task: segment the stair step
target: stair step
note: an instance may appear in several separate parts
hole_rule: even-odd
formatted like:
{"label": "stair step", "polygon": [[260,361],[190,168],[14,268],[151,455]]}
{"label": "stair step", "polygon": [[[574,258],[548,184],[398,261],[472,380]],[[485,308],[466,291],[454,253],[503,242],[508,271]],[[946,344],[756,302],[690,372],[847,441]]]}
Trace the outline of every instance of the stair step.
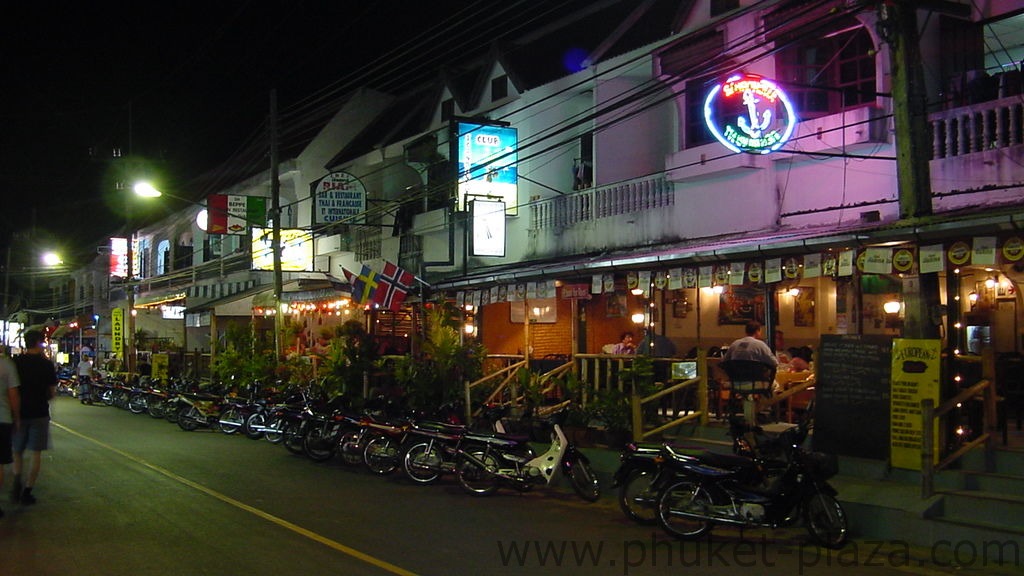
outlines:
{"label": "stair step", "polygon": [[1020,518],[1024,517],[1024,497],[1004,493],[973,490],[947,490],[941,492],[943,499],[942,519],[975,524],[985,522],[995,526],[1007,528],[1020,527]]}
{"label": "stair step", "polygon": [[[1024,476],[1024,451],[1012,449],[995,449],[988,456],[983,450],[974,450],[963,456],[963,469],[995,472],[1000,474]],[[991,461],[994,466],[994,470],[986,470],[986,460]]]}
{"label": "stair step", "polygon": [[1012,495],[1019,494],[1024,494],[1024,477],[1016,475],[982,472],[964,471],[964,486],[967,490],[1006,494]]}

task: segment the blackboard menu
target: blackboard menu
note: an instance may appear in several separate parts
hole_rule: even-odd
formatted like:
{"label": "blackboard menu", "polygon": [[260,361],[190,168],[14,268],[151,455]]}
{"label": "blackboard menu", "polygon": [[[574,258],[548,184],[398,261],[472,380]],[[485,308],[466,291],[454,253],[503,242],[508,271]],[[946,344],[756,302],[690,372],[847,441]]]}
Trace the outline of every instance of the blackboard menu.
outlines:
{"label": "blackboard menu", "polygon": [[890,389],[892,338],[887,336],[822,335],[818,352],[813,447],[817,451],[864,458],[884,460],[888,458],[889,441]]}

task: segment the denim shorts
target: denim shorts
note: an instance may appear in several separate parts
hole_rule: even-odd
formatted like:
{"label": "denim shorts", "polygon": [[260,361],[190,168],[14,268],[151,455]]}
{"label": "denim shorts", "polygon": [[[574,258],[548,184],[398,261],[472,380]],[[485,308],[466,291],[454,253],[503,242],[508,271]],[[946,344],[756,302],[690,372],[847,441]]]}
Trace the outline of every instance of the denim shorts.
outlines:
{"label": "denim shorts", "polygon": [[48,449],[50,420],[47,416],[42,418],[22,419],[19,430],[14,434],[13,443],[13,449],[16,454],[27,450],[32,451],[43,451]]}
{"label": "denim shorts", "polygon": [[0,466],[13,462],[11,437],[13,425],[8,423],[0,423]]}

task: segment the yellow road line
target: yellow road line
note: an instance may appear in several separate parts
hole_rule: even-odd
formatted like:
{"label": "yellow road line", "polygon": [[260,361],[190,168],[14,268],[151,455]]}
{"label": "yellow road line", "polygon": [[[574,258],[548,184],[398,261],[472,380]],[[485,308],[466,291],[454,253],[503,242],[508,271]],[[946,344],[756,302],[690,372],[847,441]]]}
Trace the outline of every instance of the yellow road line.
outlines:
{"label": "yellow road line", "polygon": [[175,481],[211,496],[221,501],[330,548],[394,574],[402,576],[416,576],[415,573],[355,549],[249,505],[137,457],[53,421],[53,425],[75,436],[95,444]]}

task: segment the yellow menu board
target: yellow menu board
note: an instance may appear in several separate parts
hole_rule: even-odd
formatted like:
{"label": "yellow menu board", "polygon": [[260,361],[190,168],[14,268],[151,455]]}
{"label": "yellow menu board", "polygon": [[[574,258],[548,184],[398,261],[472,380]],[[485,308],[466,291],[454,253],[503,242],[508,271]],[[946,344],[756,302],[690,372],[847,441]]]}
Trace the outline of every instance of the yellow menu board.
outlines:
{"label": "yellow menu board", "polygon": [[[890,442],[892,467],[920,471],[922,436],[921,403],[922,399],[931,398],[938,405],[941,358],[941,341],[926,339],[893,339],[890,404]],[[938,423],[936,419],[932,433],[938,435]]]}

